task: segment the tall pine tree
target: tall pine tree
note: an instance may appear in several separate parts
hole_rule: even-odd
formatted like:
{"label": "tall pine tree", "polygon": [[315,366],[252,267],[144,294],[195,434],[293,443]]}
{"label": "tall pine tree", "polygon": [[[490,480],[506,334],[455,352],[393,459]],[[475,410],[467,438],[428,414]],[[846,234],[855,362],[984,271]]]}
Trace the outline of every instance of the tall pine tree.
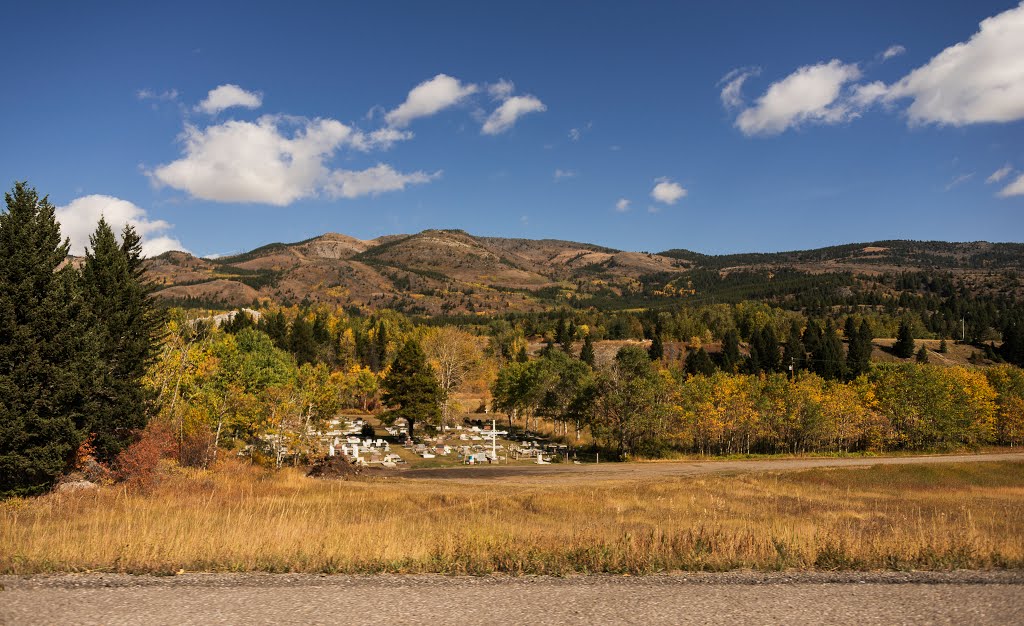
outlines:
{"label": "tall pine tree", "polygon": [[21,181],[6,196],[6,211],[0,214],[0,497],[38,494],[49,489],[72,462],[86,427],[86,396],[83,384],[95,363],[95,343],[83,324],[77,272],[65,263],[70,244],[62,239],[52,203]]}
{"label": "tall pine tree", "polygon": [[[82,270],[82,292],[85,308],[84,317],[96,339],[98,362],[89,390],[89,431],[94,437],[93,443],[98,461],[110,462],[130,443],[136,432],[145,426],[149,409],[154,397],[152,392],[143,386],[142,379],[156,356],[162,327],[165,320],[162,311],[153,300],[150,288],[145,280],[140,238],[131,225],[124,226],[120,245],[106,220],[102,218],[91,238]],[[239,310],[236,314],[235,325],[244,325],[246,320],[251,324],[247,314]]]}
{"label": "tall pine tree", "polygon": [[389,372],[382,385],[384,391],[383,402],[392,408],[381,415],[382,420],[389,424],[400,418],[404,418],[408,426],[409,438],[414,439],[415,423],[419,420],[425,420],[429,423],[439,423],[441,418],[440,405],[443,393],[419,343],[411,338],[402,347],[396,355]]}
{"label": "tall pine tree", "polygon": [[897,357],[904,358],[908,358],[914,355],[915,348],[915,344],[910,324],[903,320],[900,324],[897,335],[897,339],[893,346],[893,352]]}
{"label": "tall pine tree", "polygon": [[580,354],[580,360],[592,367],[595,365],[595,356],[593,342],[590,333],[587,333],[584,338],[584,342]]}

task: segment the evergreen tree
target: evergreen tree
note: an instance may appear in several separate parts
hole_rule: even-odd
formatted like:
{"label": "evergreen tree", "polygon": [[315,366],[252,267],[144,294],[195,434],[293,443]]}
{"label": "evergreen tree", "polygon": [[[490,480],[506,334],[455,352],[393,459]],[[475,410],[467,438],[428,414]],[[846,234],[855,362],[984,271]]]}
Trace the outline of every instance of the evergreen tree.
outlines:
{"label": "evergreen tree", "polygon": [[798,322],[794,320],[791,325],[789,335],[783,351],[782,367],[785,371],[789,371],[792,366],[792,374],[795,376],[797,369],[802,366],[805,359],[801,337],[801,330]]}
{"label": "evergreen tree", "polygon": [[83,324],[77,272],[65,262],[70,244],[62,239],[51,202],[20,181],[6,196],[6,212],[0,213],[0,497],[38,494],[50,488],[73,460],[86,428],[86,397],[83,383],[95,366],[95,342]]}
{"label": "evergreen tree", "polygon": [[270,336],[277,348],[284,350],[289,350],[288,337],[289,332],[286,317],[282,311],[278,311],[275,315],[269,317],[265,315],[260,321],[266,320],[264,328],[262,324],[260,329]]}
{"label": "evergreen tree", "polygon": [[846,318],[844,326],[844,337],[848,343],[853,342],[856,337],[857,331],[857,326],[854,317],[851,315]]}
{"label": "evergreen tree", "polygon": [[722,369],[727,372],[734,373],[741,360],[739,348],[739,332],[734,328],[730,328],[725,334],[723,338],[722,351]]}
{"label": "evergreen tree", "polygon": [[929,359],[928,351],[926,347],[923,343],[919,349],[916,353],[916,361],[919,363],[928,363]]}
{"label": "evergreen tree", "polygon": [[948,347],[945,339],[944,338],[940,341],[939,350],[938,348],[939,353],[946,354],[948,351]]}
{"label": "evergreen tree", "polygon": [[422,419],[432,423],[439,423],[441,418],[440,404],[442,399],[442,391],[437,381],[432,367],[427,363],[425,355],[418,342],[410,338],[398,352],[387,376],[382,383],[384,403],[393,408],[382,414],[382,420],[389,424],[402,417],[407,421],[410,440],[414,438],[415,421]]}
{"label": "evergreen tree", "polygon": [[316,362],[316,345],[313,338],[312,324],[306,320],[301,313],[293,320],[289,336],[289,349],[295,356],[296,360],[299,365]]}
{"label": "evergreen tree", "polygon": [[520,348],[516,355],[516,361],[520,363],[525,363],[529,361],[528,355],[525,344],[520,346]]}
{"label": "evergreen tree", "polygon": [[545,346],[541,349],[540,354],[541,357],[545,357],[549,355],[554,351],[555,347],[555,340],[551,337],[547,337],[545,342]]}
{"label": "evergreen tree", "polygon": [[842,344],[830,320],[828,320],[818,345],[818,349],[813,355],[813,371],[827,379],[837,379],[843,377],[845,370],[845,361]]}
{"label": "evergreen tree", "polygon": [[[82,270],[83,317],[96,339],[98,363],[89,391],[89,427],[98,461],[112,462],[117,454],[130,444],[136,432],[146,426],[148,409],[155,398],[152,392],[143,386],[142,380],[157,353],[161,330],[165,319],[163,312],[155,303],[144,277],[140,238],[131,225],[124,227],[120,246],[108,223],[102,218],[91,238]],[[238,310],[233,321],[236,328],[252,326],[252,321],[246,313]]]}
{"label": "evergreen tree", "polygon": [[684,368],[687,373],[693,375],[701,375],[710,376],[714,374],[716,370],[713,362],[708,354],[702,347],[694,351],[690,351],[686,358]]}
{"label": "evergreen tree", "polygon": [[[233,316],[222,324],[221,327],[224,331],[230,334],[236,334],[246,328],[250,328],[256,326],[249,314],[240,308],[235,311]],[[101,224],[105,223],[101,219]]]}
{"label": "evergreen tree", "polygon": [[652,340],[652,342],[648,350],[648,355],[651,361],[657,361],[663,358],[664,354],[664,348],[661,336],[661,334],[655,334]]}
{"label": "evergreen tree", "polygon": [[584,341],[580,355],[580,360],[592,367],[595,365],[595,357],[593,343],[590,333],[589,333],[584,337]]}
{"label": "evergreen tree", "polygon": [[848,377],[854,378],[869,371],[873,336],[869,324],[865,318],[861,323],[857,331],[848,337],[848,350],[846,362]]}
{"label": "evergreen tree", "polygon": [[[822,338],[822,330],[819,324],[814,320],[809,319],[803,333],[802,339],[805,355],[812,355],[819,351]],[[813,369],[813,362],[804,362],[804,369]]]}
{"label": "evergreen tree", "polygon": [[769,324],[764,326],[761,330],[755,337],[761,369],[767,372],[773,372],[780,371],[780,361],[779,344],[778,339],[773,327]]}
{"label": "evergreen tree", "polygon": [[386,366],[388,358],[388,335],[386,327],[383,320],[378,321],[375,339],[376,349],[379,361],[379,368],[382,369]]}
{"label": "evergreen tree", "polygon": [[897,339],[893,347],[893,353],[900,358],[909,358],[915,353],[915,344],[910,324],[905,321],[901,321],[897,335]]}

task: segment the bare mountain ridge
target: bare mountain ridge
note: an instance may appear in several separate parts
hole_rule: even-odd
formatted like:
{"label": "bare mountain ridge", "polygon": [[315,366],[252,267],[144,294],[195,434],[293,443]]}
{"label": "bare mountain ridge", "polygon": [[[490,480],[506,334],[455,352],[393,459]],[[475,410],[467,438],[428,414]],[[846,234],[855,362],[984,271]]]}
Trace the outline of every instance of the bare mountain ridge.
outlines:
{"label": "bare mountain ridge", "polygon": [[180,305],[234,307],[268,299],[282,304],[308,301],[364,308],[390,307],[423,314],[541,310],[550,307],[553,298],[626,297],[662,285],[686,286],[693,270],[705,270],[724,276],[738,272],[770,273],[781,269],[806,274],[841,273],[871,275],[889,271],[928,270],[980,275],[1024,269],[1024,244],[1012,244],[887,241],[791,252],[740,254],[715,256],[675,249],[656,254],[623,251],[585,243],[547,239],[539,240],[474,236],[460,230],[428,230],[410,235],[389,235],[366,241],[335,232],[295,243],[272,243],[241,254],[213,259],[198,258],[184,252],[169,252],[148,261],[148,274],[158,287],[157,295]]}

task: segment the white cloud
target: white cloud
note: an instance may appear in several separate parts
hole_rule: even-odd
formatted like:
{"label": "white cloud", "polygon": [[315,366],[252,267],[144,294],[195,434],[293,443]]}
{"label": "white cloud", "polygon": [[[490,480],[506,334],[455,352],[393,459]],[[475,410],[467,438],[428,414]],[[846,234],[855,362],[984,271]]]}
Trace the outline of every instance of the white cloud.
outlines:
{"label": "white cloud", "polygon": [[569,139],[574,142],[577,142],[582,139],[583,136],[591,130],[593,126],[593,122],[587,122],[587,124],[581,127],[571,128],[568,134]]}
{"label": "white cloud", "polygon": [[881,53],[881,59],[884,61],[903,54],[907,51],[904,46],[897,44],[891,46]]}
{"label": "white cloud", "polygon": [[389,127],[383,127],[367,134],[360,132],[353,133],[351,141],[353,148],[364,152],[376,149],[387,150],[396,142],[409,140],[413,138],[414,134],[410,131],[404,131]]}
{"label": "white cloud", "polygon": [[171,89],[159,92],[149,89],[141,89],[136,92],[137,99],[142,100],[171,101],[176,100],[180,93],[175,89]]}
{"label": "white cloud", "polygon": [[724,106],[728,109],[734,109],[743,105],[744,101],[741,93],[744,82],[749,78],[760,74],[761,69],[757,67],[751,68],[738,68],[731,71],[718,81],[718,85],[724,85],[719,96]]}
{"label": "white cloud", "polygon": [[208,96],[196,106],[196,110],[212,115],[231,107],[237,106],[252,109],[262,106],[262,94],[245,90],[235,84],[223,84],[208,92]]}
{"label": "white cloud", "polygon": [[772,84],[753,106],[743,110],[737,118],[735,124],[745,135],[773,135],[804,123],[835,123],[854,118],[857,113],[841,95],[845,85],[860,78],[861,72],[856,64],[845,64],[836,59],[826,63],[802,67],[783,79]]}
{"label": "white cloud", "polygon": [[949,191],[974,177],[974,172],[971,173],[961,174],[953,178],[945,187],[945,191]]}
{"label": "white cloud", "polygon": [[687,190],[677,183],[663,177],[656,179],[655,185],[650,194],[653,199],[662,203],[672,205],[688,194]]}
{"label": "white cloud", "polygon": [[990,184],[999,182],[1013,172],[1013,167],[1009,164],[1006,165],[992,173],[986,180],[986,184]]}
{"label": "white cloud", "polygon": [[554,180],[557,182],[563,179],[576,177],[577,173],[575,171],[569,170],[555,169],[554,174]]}
{"label": "white cloud", "polygon": [[499,79],[499,81],[487,86],[487,90],[491,97],[497,100],[504,100],[511,96],[514,91],[515,87],[513,82],[503,79]]}
{"label": "white cloud", "polygon": [[866,108],[879,101],[884,99],[888,92],[888,87],[880,81],[873,82],[854,86],[849,96],[848,100],[853,109],[857,110]]}
{"label": "white cloud", "polygon": [[145,210],[128,201],[105,195],[89,195],[74,199],[69,204],[57,208],[55,212],[56,218],[60,223],[62,235],[71,238],[71,254],[81,256],[89,244],[89,238],[94,232],[101,217],[105,218],[118,237],[126,224],[131,224],[142,239],[143,255],[154,256],[170,250],[178,250],[187,251],[180,241],[163,233],[173,227],[164,220],[150,220]]}
{"label": "white cloud", "polygon": [[620,198],[615,205],[615,210],[619,212],[627,212],[630,208],[632,202],[628,199],[624,198]]}
{"label": "white cloud", "polygon": [[338,170],[331,173],[325,188],[326,192],[333,197],[354,198],[366,195],[376,195],[384,192],[404,190],[407,185],[426,183],[441,176],[441,171],[430,174],[420,171],[404,174],[395,170],[385,163],[360,171]]}
{"label": "white cloud", "polygon": [[1015,121],[1024,118],[1024,3],[1017,7],[981,21],[978,32],[967,41],[948,47],[923,66],[916,69],[890,87],[887,99],[892,100],[912,98],[908,113],[912,124],[938,123],[957,126],[974,123]]}
{"label": "white cloud", "polygon": [[1021,174],[1012,182],[1001,190],[998,194],[1001,197],[1021,196],[1024,195],[1024,174]]}
{"label": "white cloud", "polygon": [[509,97],[485,120],[481,133],[490,135],[499,134],[509,130],[521,116],[533,112],[541,112],[546,111],[546,106],[536,97],[530,95]]}
{"label": "white cloud", "polygon": [[[253,122],[232,120],[202,129],[188,124],[182,136],[184,155],[181,159],[154,169],[150,175],[155,182],[188,192],[192,197],[222,202],[255,202],[283,206],[314,194],[329,174],[324,162],[352,136],[352,129],[337,121],[328,119],[302,120],[266,115]],[[287,123],[300,126],[288,136],[281,127]]]}
{"label": "white cloud", "polygon": [[393,110],[386,114],[385,119],[390,126],[403,127],[415,119],[432,115],[444,109],[455,105],[477,91],[478,87],[473,84],[463,84],[457,79],[444,74],[439,74],[433,78],[423,82],[412,89],[403,103]]}

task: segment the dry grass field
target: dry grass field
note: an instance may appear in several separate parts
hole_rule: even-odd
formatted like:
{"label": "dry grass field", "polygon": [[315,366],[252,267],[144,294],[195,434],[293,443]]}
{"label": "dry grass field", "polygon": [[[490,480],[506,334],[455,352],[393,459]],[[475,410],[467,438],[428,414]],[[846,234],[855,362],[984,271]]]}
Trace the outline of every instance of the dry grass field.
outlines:
{"label": "dry grass field", "polygon": [[269,473],[246,466],[225,466],[214,472],[174,471],[148,493],[113,487],[0,503],[0,573],[15,574],[79,571],[150,572],[211,571],[567,574],[601,572],[639,574],[678,570],[785,569],[900,569],[1019,568],[1024,566],[1024,463],[1008,462],[815,470],[651,480],[475,485],[437,481],[376,480],[324,481],[307,478],[296,471]]}

